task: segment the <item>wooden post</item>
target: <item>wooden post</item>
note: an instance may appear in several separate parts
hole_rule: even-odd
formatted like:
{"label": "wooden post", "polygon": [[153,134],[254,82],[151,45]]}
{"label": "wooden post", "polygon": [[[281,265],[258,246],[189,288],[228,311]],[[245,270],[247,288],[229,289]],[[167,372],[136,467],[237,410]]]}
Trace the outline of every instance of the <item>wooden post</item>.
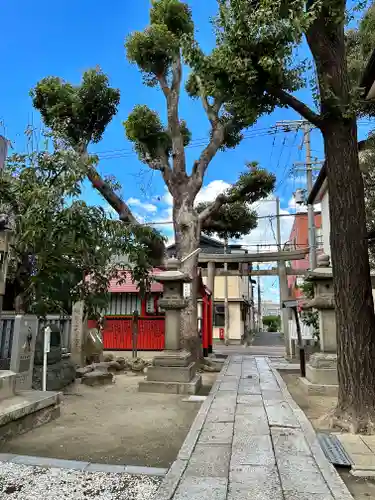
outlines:
{"label": "wooden post", "polygon": [[297,334],[299,347],[300,365],[301,378],[306,376],[306,366],[305,353],[305,349],[303,344],[301,330],[297,307],[293,307],[293,309],[295,317]]}
{"label": "wooden post", "polygon": [[133,313],[132,326],[132,356],[133,358],[137,358],[137,344],[138,330],[138,326],[139,314],[137,310],[136,309]]}

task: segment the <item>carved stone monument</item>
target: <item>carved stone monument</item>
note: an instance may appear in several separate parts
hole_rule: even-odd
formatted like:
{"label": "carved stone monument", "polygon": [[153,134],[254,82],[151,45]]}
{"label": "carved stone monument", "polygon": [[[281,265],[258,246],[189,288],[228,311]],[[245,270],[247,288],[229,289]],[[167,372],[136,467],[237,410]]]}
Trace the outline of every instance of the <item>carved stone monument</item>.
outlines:
{"label": "carved stone monument", "polygon": [[27,390],[32,388],[32,381],[34,361],[35,348],[38,320],[36,316],[26,315],[20,315],[15,316],[12,348],[10,370],[16,374],[16,390]]}
{"label": "carved stone monument", "polygon": [[79,301],[74,304],[72,310],[72,319],[71,342],[71,358],[74,363],[78,366],[84,366],[84,355],[83,351],[84,335],[84,323],[83,325],[84,317],[83,319],[84,311],[84,305],[83,301]]}
{"label": "carved stone monument", "polygon": [[337,365],[337,349],[336,330],[335,309],[332,268],[330,266],[330,260],[328,255],[323,254],[318,257],[318,268],[309,274],[308,278],[314,285],[314,298],[304,305],[304,309],[316,309],[319,314],[320,348],[320,352],[313,354],[310,358],[309,362],[306,366],[306,379],[301,379],[306,392],[311,395],[316,394],[336,395],[338,390]]}
{"label": "carved stone monument", "polygon": [[[61,333],[58,325],[50,324],[51,332],[50,351],[47,356],[47,391],[58,391],[75,381],[76,373],[75,364],[68,358],[63,358],[62,351]],[[33,389],[42,390],[43,363],[44,341],[44,328],[40,328],[38,334],[36,341],[34,362],[33,379]]]}
{"label": "carved stone monument", "polygon": [[183,296],[183,284],[191,282],[191,278],[180,270],[180,262],[173,258],[167,261],[165,271],[155,276],[155,280],[163,284],[163,297],[159,302],[160,307],[165,310],[165,350],[153,359],[153,364],[148,369],[146,379],[139,383],[139,391],[143,392],[185,394],[196,394],[201,386],[201,375],[196,373],[197,365],[192,359],[191,353],[181,348],[181,310],[187,306],[187,301]]}

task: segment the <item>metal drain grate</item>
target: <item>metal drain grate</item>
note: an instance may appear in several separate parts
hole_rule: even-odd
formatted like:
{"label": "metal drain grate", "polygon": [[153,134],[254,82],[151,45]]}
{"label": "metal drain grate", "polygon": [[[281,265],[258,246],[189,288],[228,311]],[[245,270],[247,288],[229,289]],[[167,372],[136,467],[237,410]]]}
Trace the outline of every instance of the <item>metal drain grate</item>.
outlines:
{"label": "metal drain grate", "polygon": [[346,467],[350,468],[353,464],[349,456],[342,445],[339,439],[334,435],[326,433],[317,433],[317,437],[321,447],[325,454],[327,459],[335,466],[342,467]]}

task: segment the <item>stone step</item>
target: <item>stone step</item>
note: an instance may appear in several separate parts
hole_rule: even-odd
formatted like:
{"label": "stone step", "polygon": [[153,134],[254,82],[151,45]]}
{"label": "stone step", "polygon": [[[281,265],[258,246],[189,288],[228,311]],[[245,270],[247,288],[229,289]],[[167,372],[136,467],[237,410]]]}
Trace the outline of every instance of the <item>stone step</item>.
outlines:
{"label": "stone step", "polygon": [[157,393],[174,394],[189,394],[193,395],[197,393],[201,387],[202,383],[202,379],[200,374],[196,374],[193,379],[189,382],[174,382],[152,381],[146,380],[139,382],[139,392]]}
{"label": "stone step", "polygon": [[29,390],[31,391],[20,391],[15,395],[0,401],[0,442],[9,439],[57,418],[60,414],[60,405],[62,394],[57,392],[48,392]]}
{"label": "stone step", "polygon": [[12,397],[15,393],[16,377],[16,373],[9,370],[0,370],[0,401]]}
{"label": "stone step", "polygon": [[113,373],[95,370],[94,370],[82,376],[81,383],[92,387],[100,385],[108,385],[113,383],[114,376]]}

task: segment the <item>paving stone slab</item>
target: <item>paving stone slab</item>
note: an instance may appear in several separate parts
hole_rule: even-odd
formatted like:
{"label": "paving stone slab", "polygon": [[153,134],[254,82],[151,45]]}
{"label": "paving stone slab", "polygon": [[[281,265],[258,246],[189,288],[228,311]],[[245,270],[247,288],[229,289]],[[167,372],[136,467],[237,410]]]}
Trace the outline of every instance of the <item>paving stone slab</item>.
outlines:
{"label": "paving stone slab", "polygon": [[230,422],[234,422],[235,416],[235,412],[234,408],[230,408],[232,409],[227,409],[217,410],[211,409],[208,414],[207,417],[206,421],[209,422],[223,422],[221,423]]}
{"label": "paving stone slab", "polygon": [[263,435],[257,436],[241,434],[236,434],[235,432],[232,447],[232,454],[230,466],[231,470],[241,465],[261,465],[266,466],[275,464],[275,457],[273,452],[271,440],[270,436]]}
{"label": "paving stone slab", "polygon": [[375,452],[375,436],[361,436],[364,442],[369,448],[374,454]]}
{"label": "paving stone slab", "polygon": [[373,453],[369,446],[366,444],[366,439],[362,439],[360,435],[346,434],[341,434],[337,433],[335,435],[341,443],[346,451],[349,455],[356,454],[365,454],[372,455]]}
{"label": "paving stone slab", "polygon": [[264,436],[270,435],[270,429],[268,425],[266,416],[263,409],[264,408],[254,408],[254,410],[263,410],[259,412],[255,411],[251,414],[241,415],[235,415],[234,431],[235,435],[240,436],[243,434],[247,435]]}
{"label": "paving stone slab", "polygon": [[239,379],[235,379],[229,380],[225,378],[221,383],[219,389],[219,391],[237,391],[238,389],[239,383]]}
{"label": "paving stone slab", "polygon": [[237,404],[255,406],[262,406],[263,408],[263,400],[261,396],[262,395],[250,395],[242,394],[237,396]]}
{"label": "paving stone slab", "polygon": [[265,391],[276,391],[280,388],[275,380],[270,380],[268,381],[260,381],[260,387],[262,392]]}
{"label": "paving stone slab", "polygon": [[279,478],[276,466],[265,467],[261,466],[254,467],[250,466],[242,466],[233,469],[230,473],[229,480],[228,500],[283,500],[283,495]]}
{"label": "paving stone slab", "polygon": [[233,422],[207,422],[204,427],[198,441],[198,444],[221,444],[228,445],[232,443],[234,426]]}
{"label": "paving stone slab", "polygon": [[243,395],[259,395],[261,394],[261,390],[259,382],[257,380],[247,379],[241,379],[239,385],[238,390],[238,394]]}
{"label": "paving stone slab", "polygon": [[300,427],[299,423],[293,411],[287,402],[265,402],[265,408],[270,426],[287,427],[297,428]]}
{"label": "paving stone slab", "polygon": [[284,397],[281,391],[279,390],[264,390],[266,391],[262,391],[262,398],[266,405],[268,401],[272,403],[273,402],[284,401]]}
{"label": "paving stone slab", "polygon": [[187,461],[178,459],[174,461],[159,487],[155,496],[154,500],[171,500],[175,492],[185,470],[187,465]]}
{"label": "paving stone slab", "polygon": [[297,493],[294,491],[287,491],[283,491],[284,496],[284,500],[335,500],[333,496],[329,493],[323,495],[319,494],[309,493]]}
{"label": "paving stone slab", "polygon": [[202,445],[198,444],[189,460],[189,462],[185,472],[185,476],[206,477],[219,477],[226,478],[228,477],[230,458],[230,453],[231,449],[229,445]]}
{"label": "paving stone slab", "polygon": [[311,456],[311,451],[302,431],[298,429],[273,427],[271,430],[271,434],[276,457],[279,458],[287,457],[290,455],[307,456]]}
{"label": "paving stone slab", "polygon": [[295,456],[289,455],[282,458],[277,458],[277,463],[283,491],[293,492],[297,495],[307,494],[319,494],[323,497],[331,494],[327,484],[323,477],[319,468],[314,459],[311,457],[304,456],[302,460],[300,456]]}
{"label": "paving stone slab", "polygon": [[[227,492],[228,480],[225,478],[218,478],[188,477],[184,477],[179,486],[174,497],[174,500],[227,500]],[[157,496],[155,500],[160,500]]]}
{"label": "paving stone slab", "polygon": [[240,364],[235,364],[229,366],[226,372],[226,376],[234,376],[241,377],[242,371],[242,365]]}

